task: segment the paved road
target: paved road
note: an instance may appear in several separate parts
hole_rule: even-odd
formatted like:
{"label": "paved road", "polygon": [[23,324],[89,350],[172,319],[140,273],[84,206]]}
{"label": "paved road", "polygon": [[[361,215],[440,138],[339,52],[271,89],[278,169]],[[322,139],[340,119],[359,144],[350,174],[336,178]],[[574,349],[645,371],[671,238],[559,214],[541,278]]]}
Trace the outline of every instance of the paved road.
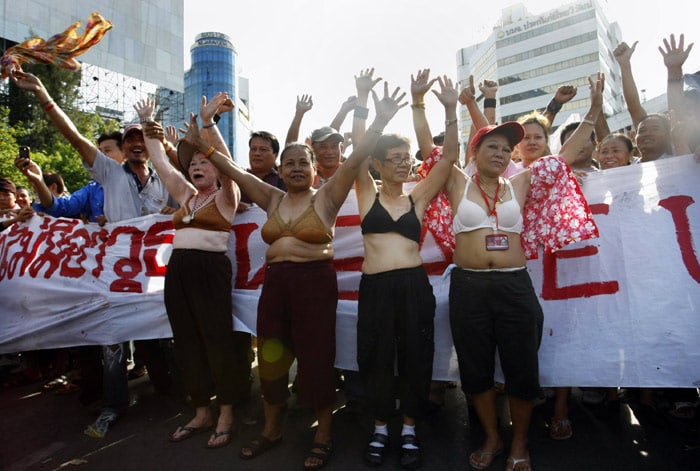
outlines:
{"label": "paved road", "polygon": [[[184,442],[173,444],[165,440],[169,433],[190,418],[189,407],[172,398],[156,395],[145,376],[130,383],[130,390],[136,402],[104,439],[98,440],[83,435],[82,429],[94,419],[78,402],[75,395],[59,396],[41,391],[41,383],[26,386],[0,389],[0,471],[73,469],[80,470],[301,470],[305,452],[313,436],[313,417],[307,410],[291,408],[286,422],[283,445],[251,461],[240,460],[237,453],[241,445],[261,430],[262,406],[258,396],[235,410],[240,429],[231,446],[217,450],[205,450],[206,435],[202,434]],[[700,449],[687,449],[684,445],[698,443],[697,432],[669,421],[657,426],[640,426],[626,404],[613,419],[602,421],[575,396],[571,403],[571,416],[574,426],[574,437],[567,441],[557,443],[548,437],[546,422],[552,411],[552,403],[547,403],[536,408],[530,435],[532,462],[534,470],[586,471],[591,470],[700,470]],[[482,436],[478,425],[472,422],[463,394],[457,388],[447,391],[445,407],[417,426],[424,448],[424,470],[469,470],[467,455],[473,444],[477,446]],[[339,391],[334,423],[335,452],[327,469],[341,471],[366,469],[362,461],[362,452],[371,430],[371,421],[359,411],[343,408],[343,393]],[[399,470],[396,440],[382,470]],[[506,443],[509,438],[507,408],[501,398],[501,425]],[[496,459],[491,469],[502,470],[505,465],[505,454]],[[400,429],[399,421],[392,421],[389,430],[395,437]]]}

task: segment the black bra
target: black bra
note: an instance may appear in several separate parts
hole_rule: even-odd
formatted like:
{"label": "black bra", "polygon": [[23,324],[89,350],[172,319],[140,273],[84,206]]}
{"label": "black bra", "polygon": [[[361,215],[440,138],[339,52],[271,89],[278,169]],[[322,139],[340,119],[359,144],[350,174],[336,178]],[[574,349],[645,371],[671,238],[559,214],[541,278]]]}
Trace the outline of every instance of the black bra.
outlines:
{"label": "black bra", "polygon": [[405,213],[395,221],[379,201],[379,193],[377,192],[375,197],[375,201],[369,211],[365,216],[361,223],[362,234],[382,233],[395,232],[420,244],[421,228],[421,223],[415,214],[414,203],[410,194],[408,197],[411,204],[410,210]]}

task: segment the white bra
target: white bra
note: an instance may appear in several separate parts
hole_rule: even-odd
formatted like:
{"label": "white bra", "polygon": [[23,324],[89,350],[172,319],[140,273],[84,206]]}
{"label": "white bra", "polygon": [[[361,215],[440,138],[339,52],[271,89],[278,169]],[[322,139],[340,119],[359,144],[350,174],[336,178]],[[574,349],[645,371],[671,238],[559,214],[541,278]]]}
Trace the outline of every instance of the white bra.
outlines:
{"label": "white bra", "polygon": [[[496,224],[496,218],[486,213],[485,209],[467,198],[469,187],[473,178],[469,178],[465,186],[464,196],[461,201],[453,220],[453,228],[455,233],[468,232],[482,228],[495,228]],[[506,185],[510,194],[510,199],[502,203],[498,204],[497,210],[498,218],[498,230],[507,232],[518,233],[522,231],[523,224],[522,211],[520,206],[514,195],[513,187],[509,179],[505,179]]]}

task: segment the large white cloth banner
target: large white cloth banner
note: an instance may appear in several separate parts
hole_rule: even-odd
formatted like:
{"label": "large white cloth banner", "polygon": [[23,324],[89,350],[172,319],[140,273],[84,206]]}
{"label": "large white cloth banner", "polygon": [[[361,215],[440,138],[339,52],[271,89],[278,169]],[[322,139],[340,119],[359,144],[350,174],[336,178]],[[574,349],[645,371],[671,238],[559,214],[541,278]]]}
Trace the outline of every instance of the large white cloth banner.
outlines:
{"label": "large white cloth banner", "polygon": [[[700,386],[700,264],[695,250],[700,234],[700,164],[690,155],[587,175],[583,187],[602,237],[571,246],[527,263],[546,316],[540,355],[540,373],[542,385],[608,386]],[[0,351],[5,353],[88,344],[107,344],[126,340],[169,337],[171,333],[162,301],[163,276],[170,253],[173,229],[169,216],[149,216],[99,227],[74,220],[37,216],[0,233]],[[337,366],[346,369],[356,369],[356,302],[363,252],[355,195],[351,193],[340,213],[334,243],[340,295],[337,322]],[[233,303],[236,329],[255,332],[256,307],[264,274],[265,245],[258,230],[266,218],[262,210],[254,208],[236,216],[229,249],[234,269]],[[434,374],[435,379],[457,379],[458,368],[452,345],[448,312],[449,279],[441,276],[450,261],[427,232],[421,251],[437,298]]]}

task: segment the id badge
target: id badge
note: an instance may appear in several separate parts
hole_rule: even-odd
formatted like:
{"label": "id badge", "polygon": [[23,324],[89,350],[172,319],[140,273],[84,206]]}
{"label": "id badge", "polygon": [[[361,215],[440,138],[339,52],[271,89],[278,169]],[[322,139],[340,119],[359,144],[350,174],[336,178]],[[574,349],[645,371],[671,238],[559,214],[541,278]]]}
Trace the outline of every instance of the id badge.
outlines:
{"label": "id badge", "polygon": [[485,236],[486,251],[507,250],[509,249],[509,245],[508,234],[495,233],[493,234],[489,234]]}

